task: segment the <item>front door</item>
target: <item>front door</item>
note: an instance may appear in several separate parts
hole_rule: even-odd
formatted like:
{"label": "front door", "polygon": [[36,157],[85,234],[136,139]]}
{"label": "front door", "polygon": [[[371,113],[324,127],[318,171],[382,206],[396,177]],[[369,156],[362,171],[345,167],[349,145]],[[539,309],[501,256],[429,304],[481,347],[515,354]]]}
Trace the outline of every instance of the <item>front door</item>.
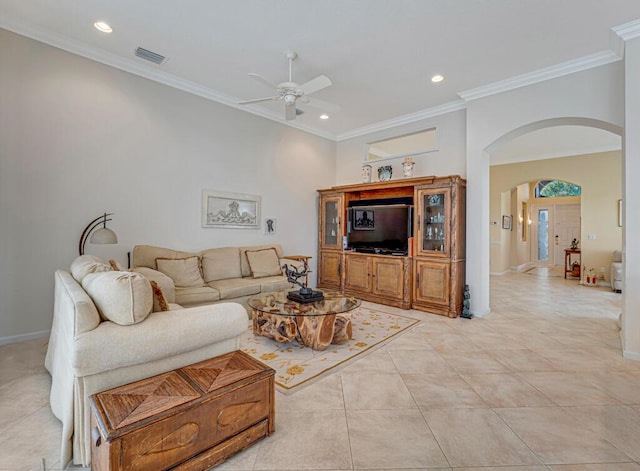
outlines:
{"label": "front door", "polygon": [[573,239],[580,239],[581,222],[580,213],[580,204],[565,204],[563,205],[556,205],[555,212],[555,231],[554,235],[555,241],[554,245],[555,255],[555,265],[564,265],[564,250],[570,247]]}

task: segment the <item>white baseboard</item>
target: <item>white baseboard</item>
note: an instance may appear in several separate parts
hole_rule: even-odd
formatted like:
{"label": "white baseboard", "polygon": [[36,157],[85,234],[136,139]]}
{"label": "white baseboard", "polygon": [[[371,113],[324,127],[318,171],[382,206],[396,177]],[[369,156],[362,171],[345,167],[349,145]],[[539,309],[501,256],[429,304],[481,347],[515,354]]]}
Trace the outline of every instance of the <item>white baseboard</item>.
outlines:
{"label": "white baseboard", "polygon": [[17,336],[0,337],[0,346],[24,341],[37,339],[39,338],[48,337],[50,333],[50,329],[45,331],[41,331],[24,334],[16,335]]}
{"label": "white baseboard", "polygon": [[501,276],[505,275],[511,271],[512,270],[505,270],[507,271],[499,272],[490,272],[490,276]]}
{"label": "white baseboard", "polygon": [[524,272],[536,266],[529,262],[523,264],[510,267],[511,271],[522,272]]}
{"label": "white baseboard", "polygon": [[471,314],[475,317],[483,317],[487,316],[490,312],[490,309],[485,310],[487,311],[480,311],[470,310]]}
{"label": "white baseboard", "polygon": [[626,358],[640,361],[640,353],[632,352],[625,350],[623,350],[623,357]]}

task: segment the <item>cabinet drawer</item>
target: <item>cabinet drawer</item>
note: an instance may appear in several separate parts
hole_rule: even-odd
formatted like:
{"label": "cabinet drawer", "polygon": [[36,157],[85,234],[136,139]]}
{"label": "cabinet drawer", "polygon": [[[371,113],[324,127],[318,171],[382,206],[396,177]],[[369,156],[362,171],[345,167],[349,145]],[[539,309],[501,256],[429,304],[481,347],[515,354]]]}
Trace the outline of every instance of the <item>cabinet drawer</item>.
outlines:
{"label": "cabinet drawer", "polygon": [[223,396],[204,401],[193,408],[166,418],[134,431],[122,437],[120,455],[122,462],[128,464],[124,469],[129,471],[154,469],[158,470],[167,469],[166,463],[178,463],[219,443],[269,416],[270,405],[265,399],[269,396],[270,381],[266,378],[259,381],[228,392]]}

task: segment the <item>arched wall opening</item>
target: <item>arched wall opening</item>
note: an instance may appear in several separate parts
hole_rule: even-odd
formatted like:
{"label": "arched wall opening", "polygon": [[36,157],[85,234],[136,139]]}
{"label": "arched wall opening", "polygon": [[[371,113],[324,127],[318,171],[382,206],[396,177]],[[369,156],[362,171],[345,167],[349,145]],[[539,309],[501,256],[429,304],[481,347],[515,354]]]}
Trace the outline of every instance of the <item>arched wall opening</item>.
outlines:
{"label": "arched wall opening", "polygon": [[[581,155],[490,166],[490,215],[491,219],[489,257],[490,273],[501,273],[511,269],[525,269],[537,264],[561,265],[564,261],[562,256],[574,237],[580,241],[583,266],[604,276],[603,284],[609,283],[609,274],[613,250],[622,250],[622,229],[618,224],[617,203],[622,197],[622,152],[618,150]],[[599,129],[621,136],[622,130],[619,126],[599,120],[579,117],[563,117],[538,121],[521,126],[504,134],[484,149],[488,159],[504,145],[520,136],[542,129],[560,126],[582,126]],[[582,187],[582,197],[570,197],[544,201],[534,197],[534,182],[547,179],[558,179],[571,182]],[[539,221],[541,216],[550,217],[551,227],[541,236]],[[511,219],[511,226],[507,232],[501,222],[505,214]],[[572,213],[572,219],[565,224],[560,224],[561,216],[568,220]],[[571,229],[571,238],[566,234]]]}

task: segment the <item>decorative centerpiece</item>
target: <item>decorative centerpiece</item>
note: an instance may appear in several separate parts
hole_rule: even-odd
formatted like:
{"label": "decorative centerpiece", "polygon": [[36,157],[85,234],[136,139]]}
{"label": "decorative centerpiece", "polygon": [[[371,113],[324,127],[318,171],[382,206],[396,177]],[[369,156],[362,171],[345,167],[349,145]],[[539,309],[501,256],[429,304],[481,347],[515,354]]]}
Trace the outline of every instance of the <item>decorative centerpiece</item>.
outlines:
{"label": "decorative centerpiece", "polygon": [[413,168],[415,164],[411,156],[406,156],[408,157],[405,157],[402,164],[403,172],[405,178],[409,178],[413,176]]}
{"label": "decorative centerpiece", "polygon": [[371,182],[371,178],[372,166],[368,164],[366,164],[362,166],[362,179],[363,183],[369,183]]}
{"label": "decorative centerpiece", "polygon": [[300,281],[298,280],[301,278],[306,278],[306,276],[309,271],[306,259],[302,268],[294,266],[290,267],[286,263],[282,267],[287,277],[287,281],[300,286],[300,289],[296,291],[289,291],[286,297],[290,300],[301,303],[310,303],[323,300],[324,296],[322,292],[313,290]]}
{"label": "decorative centerpiece", "polygon": [[387,181],[391,180],[392,174],[392,167],[391,165],[388,165],[384,166],[378,167],[378,175],[379,181]]}
{"label": "decorative centerpiece", "polygon": [[575,238],[574,238],[571,243],[570,248],[573,250],[577,250],[579,247],[579,241]]}

